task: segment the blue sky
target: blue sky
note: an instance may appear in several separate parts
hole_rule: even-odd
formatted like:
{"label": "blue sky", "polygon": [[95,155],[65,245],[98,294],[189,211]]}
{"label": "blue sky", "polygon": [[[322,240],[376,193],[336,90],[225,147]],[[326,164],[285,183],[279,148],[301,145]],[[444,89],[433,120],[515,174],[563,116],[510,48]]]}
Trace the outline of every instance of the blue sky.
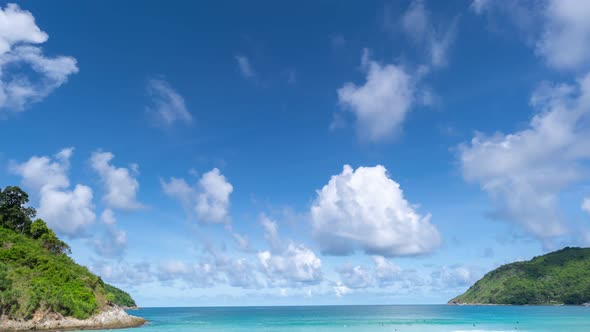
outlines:
{"label": "blue sky", "polygon": [[202,3],[143,1],[141,7],[132,2],[23,1],[16,4],[1,2],[0,33],[0,185],[18,184],[28,191],[39,215],[73,247],[73,258],[112,283],[129,291],[142,306],[404,303],[443,303],[460,293],[490,269],[566,246],[590,246],[590,189],[588,167],[590,156],[590,42],[589,5],[577,1],[493,2],[486,0],[438,2],[396,1],[275,3],[271,1]]}

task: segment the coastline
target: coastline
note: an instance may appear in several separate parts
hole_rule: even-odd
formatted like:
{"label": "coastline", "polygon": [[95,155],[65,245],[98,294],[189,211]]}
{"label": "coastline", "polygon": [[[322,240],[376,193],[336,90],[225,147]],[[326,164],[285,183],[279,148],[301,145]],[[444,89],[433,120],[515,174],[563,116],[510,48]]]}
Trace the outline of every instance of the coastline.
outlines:
{"label": "coastline", "polygon": [[590,307],[590,303],[576,304],[551,303],[529,304],[511,304],[489,303],[470,303],[454,302],[450,301],[446,304],[452,306],[567,306]]}
{"label": "coastline", "polygon": [[147,322],[145,319],[127,314],[123,308],[116,306],[110,308],[83,320],[70,317],[64,317],[60,314],[44,312],[38,312],[29,320],[16,320],[2,319],[0,322],[0,331],[8,331],[13,332],[35,330],[47,331],[64,330],[85,330],[114,329],[138,327],[143,325]]}

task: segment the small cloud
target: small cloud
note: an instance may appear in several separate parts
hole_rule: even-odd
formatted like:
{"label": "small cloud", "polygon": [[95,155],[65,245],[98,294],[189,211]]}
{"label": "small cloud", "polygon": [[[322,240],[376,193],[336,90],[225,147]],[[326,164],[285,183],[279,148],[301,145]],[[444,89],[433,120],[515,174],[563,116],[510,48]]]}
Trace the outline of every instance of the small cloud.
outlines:
{"label": "small cloud", "polygon": [[447,64],[448,60],[448,52],[451,45],[454,40],[457,21],[456,17],[445,29],[437,29],[432,23],[430,13],[426,8],[423,1],[419,0],[414,0],[410,5],[408,9],[401,18],[402,30],[418,45],[424,45],[430,57],[430,62],[433,67],[441,67]]}
{"label": "small cloud", "polygon": [[313,251],[302,244],[298,244],[292,241],[283,239],[279,236],[277,223],[262,214],[260,217],[260,221],[264,229],[265,238],[270,246],[270,250],[262,251],[258,253],[258,257],[263,273],[267,276],[270,286],[292,286],[308,284],[319,284],[323,279],[321,267],[321,260]]}
{"label": "small cloud", "polygon": [[470,9],[474,11],[478,15],[489,9],[490,4],[491,6],[491,1],[489,0],[473,0],[470,6]]}
{"label": "small cloud", "polygon": [[590,197],[584,199],[581,206],[582,210],[586,211],[589,215],[590,213]]}
{"label": "small cloud", "polygon": [[114,225],[116,222],[113,211],[110,209],[105,209],[101,215],[101,222],[108,225]]}
{"label": "small cloud", "polygon": [[168,195],[180,201],[190,214],[195,213],[199,221],[207,223],[226,223],[230,222],[229,212],[230,196],[233,191],[233,187],[219,169],[215,168],[210,171],[202,175],[196,186],[190,186],[184,179],[172,178],[167,182],[161,179],[161,184],[164,192]]}
{"label": "small cloud", "polygon": [[99,175],[105,191],[103,198],[104,202],[111,208],[126,209],[128,210],[141,208],[144,206],[137,201],[136,197],[139,189],[139,183],[135,177],[138,173],[138,166],[133,163],[130,169],[122,167],[117,168],[110,163],[115,156],[109,152],[103,152],[97,151],[92,154],[91,159],[91,166]]}
{"label": "small cloud", "polygon": [[101,220],[106,227],[103,236],[93,241],[95,252],[101,256],[107,258],[121,257],[124,253],[127,246],[127,235],[125,231],[116,228],[116,220],[113,211],[107,208],[101,215]]}
{"label": "small cloud", "polygon": [[193,119],[191,113],[187,110],[184,99],[181,95],[177,92],[164,80],[152,79],[148,81],[148,92],[151,98],[151,105],[147,107],[148,112],[154,117],[158,125],[171,126],[176,123],[181,123],[188,125],[192,123]]}
{"label": "small cloud", "polygon": [[[0,30],[0,86],[0,111],[5,110],[18,112],[22,111],[30,104],[42,100],[59,87],[67,82],[69,76],[78,72],[77,62],[75,58],[68,56],[47,57],[43,53],[42,48],[31,44],[42,44],[48,40],[48,35],[38,27],[32,14],[28,11],[23,10],[16,4],[8,4],[4,9],[0,7],[0,18],[2,26]],[[15,73],[14,68],[26,68]]]}
{"label": "small cloud", "polygon": [[[372,141],[381,141],[394,136],[401,131],[401,127],[408,113],[416,102],[415,79],[402,67],[391,64],[383,65],[370,59],[368,50],[365,49],[360,63],[366,72],[366,81],[362,86],[351,82],[346,83],[337,90],[338,99],[344,110],[352,112],[356,118],[357,131],[363,140]],[[333,123],[332,127],[337,126]]]}
{"label": "small cloud", "polygon": [[237,55],[236,54],[235,59],[238,65],[240,72],[244,78],[250,79],[254,79],[256,76],[256,74],[249,60],[246,56],[241,55]]}
{"label": "small cloud", "polygon": [[231,232],[232,237],[236,245],[238,250],[244,252],[251,252],[252,250],[251,245],[250,247],[250,242],[247,236],[233,232]]}
{"label": "small cloud", "polygon": [[444,266],[433,272],[432,277],[433,286],[437,286],[444,289],[453,288],[458,288],[470,286],[480,278],[482,274],[480,269],[462,265],[457,265],[453,266]]}
{"label": "small cloud", "polygon": [[342,282],[337,282],[333,287],[334,292],[337,297],[342,297],[345,295],[349,294],[352,290],[348,287],[342,284]]}

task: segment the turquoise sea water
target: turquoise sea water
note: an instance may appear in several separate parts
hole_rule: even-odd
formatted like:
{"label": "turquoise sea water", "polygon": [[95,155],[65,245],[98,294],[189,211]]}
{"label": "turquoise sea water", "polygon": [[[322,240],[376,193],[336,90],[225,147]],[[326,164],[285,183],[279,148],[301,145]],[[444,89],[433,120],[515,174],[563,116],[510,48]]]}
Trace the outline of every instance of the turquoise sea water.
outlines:
{"label": "turquoise sea water", "polygon": [[417,306],[309,306],[287,307],[218,307],[196,308],[147,308],[129,312],[147,319],[151,322],[144,327],[129,330],[136,332],[176,331],[231,332],[271,332],[275,331],[296,332],[319,332],[323,331],[372,332],[390,331],[408,332],[509,331],[545,331],[590,332],[590,307],[564,306],[468,306],[421,305]]}

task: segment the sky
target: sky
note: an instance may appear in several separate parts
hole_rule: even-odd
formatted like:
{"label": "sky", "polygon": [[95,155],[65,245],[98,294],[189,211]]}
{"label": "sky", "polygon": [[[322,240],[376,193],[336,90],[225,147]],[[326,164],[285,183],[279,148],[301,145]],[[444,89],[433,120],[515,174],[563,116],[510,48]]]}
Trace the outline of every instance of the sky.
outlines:
{"label": "sky", "polygon": [[19,185],[28,192],[38,215],[72,247],[72,258],[109,282],[128,291],[141,306],[173,306],[444,303],[462,292],[491,269],[569,246],[590,246],[590,20],[590,3],[572,0],[506,1],[264,1],[140,2],[41,1],[0,2],[0,186]]}

